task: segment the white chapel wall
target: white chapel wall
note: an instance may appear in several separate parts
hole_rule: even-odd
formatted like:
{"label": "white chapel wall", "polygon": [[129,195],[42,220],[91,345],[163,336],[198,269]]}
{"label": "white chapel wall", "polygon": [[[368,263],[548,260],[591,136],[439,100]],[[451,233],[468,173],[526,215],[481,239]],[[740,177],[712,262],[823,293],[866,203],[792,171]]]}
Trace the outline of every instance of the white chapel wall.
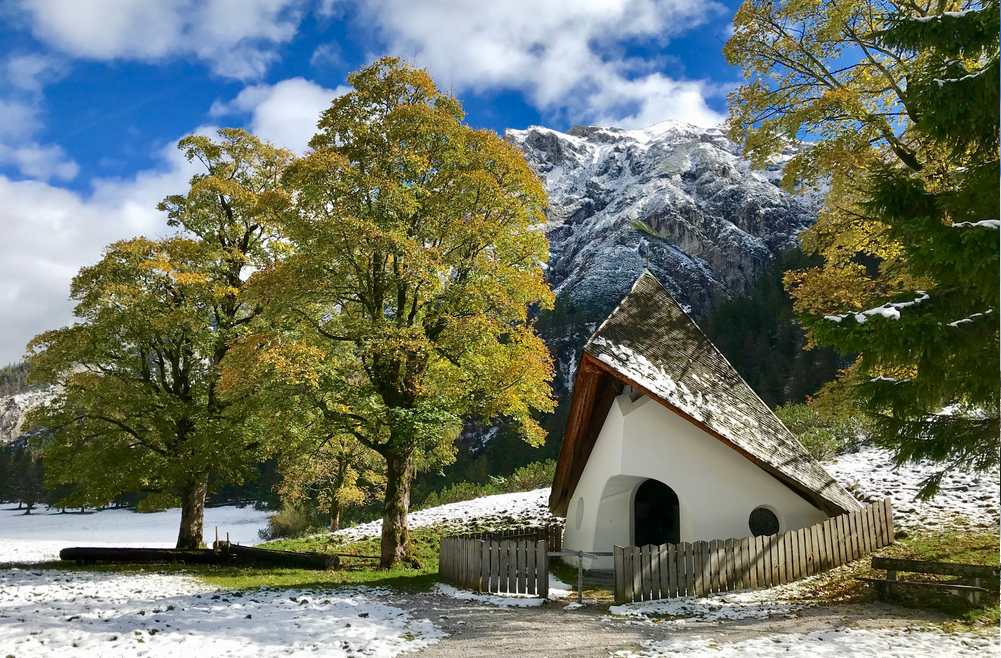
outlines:
{"label": "white chapel wall", "polygon": [[[653,478],[670,486],[679,497],[681,541],[749,536],[748,516],[758,505],[771,509],[779,519],[781,532],[808,526],[825,519],[826,515],[735,450],[646,396],[631,402],[628,390],[613,402],[568,507],[564,545],[567,550],[610,551],[613,545],[630,545],[634,543],[632,499],[636,489],[646,479]],[[589,568],[611,568],[610,558],[584,564]]]}

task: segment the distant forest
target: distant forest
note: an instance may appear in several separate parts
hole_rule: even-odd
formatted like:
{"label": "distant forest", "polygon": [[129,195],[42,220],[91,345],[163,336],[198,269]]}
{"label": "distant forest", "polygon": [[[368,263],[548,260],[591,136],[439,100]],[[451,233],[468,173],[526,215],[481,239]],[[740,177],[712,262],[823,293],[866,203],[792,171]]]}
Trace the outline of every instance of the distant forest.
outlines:
{"label": "distant forest", "polygon": [[783,273],[788,270],[805,268],[820,263],[796,249],[789,251],[774,261],[758,280],[746,296],[722,301],[701,325],[708,336],[760,397],[773,409],[787,403],[799,403],[817,392],[823,384],[833,380],[839,370],[850,365],[852,359],[839,356],[833,349],[820,347],[804,351],[804,333],[795,317],[791,300],[786,293],[783,284]]}
{"label": "distant forest", "polygon": [[21,392],[28,389],[28,372],[27,363],[20,362],[0,367],[0,397],[11,395]]}

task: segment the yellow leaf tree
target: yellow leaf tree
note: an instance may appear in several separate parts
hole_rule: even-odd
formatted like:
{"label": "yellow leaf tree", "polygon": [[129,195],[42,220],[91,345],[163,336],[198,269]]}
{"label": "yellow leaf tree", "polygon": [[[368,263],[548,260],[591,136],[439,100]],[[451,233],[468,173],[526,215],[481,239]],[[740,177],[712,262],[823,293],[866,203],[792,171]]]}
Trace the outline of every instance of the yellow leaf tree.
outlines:
{"label": "yellow leaf tree", "polygon": [[288,255],[252,278],[255,296],[267,308],[273,332],[289,332],[296,347],[288,358],[312,370],[327,421],[382,457],[386,472],[381,558],[385,568],[409,557],[407,518],[412,477],[417,469],[454,458],[454,440],[466,418],[511,418],[529,442],[542,443],[545,434],[533,414],[551,410],[552,358],[530,322],[530,306],[550,306],[553,298],[542,273],[549,246],[541,229],[546,201],[543,188],[518,151],[495,134],[465,126],[458,101],[439,91],[426,73],[387,57],[349,76],[352,91],[337,98],[322,116],[309,153],[290,168],[285,181],[297,201],[281,227]]}

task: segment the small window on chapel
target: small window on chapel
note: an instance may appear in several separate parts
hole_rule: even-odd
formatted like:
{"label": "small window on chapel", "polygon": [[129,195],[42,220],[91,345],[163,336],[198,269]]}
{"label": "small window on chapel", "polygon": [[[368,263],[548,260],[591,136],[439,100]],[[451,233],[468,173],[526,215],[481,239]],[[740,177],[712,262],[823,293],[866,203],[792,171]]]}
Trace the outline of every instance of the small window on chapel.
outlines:
{"label": "small window on chapel", "polygon": [[757,507],[751,513],[749,517],[749,528],[753,536],[764,536],[777,534],[779,531],[779,520],[773,511],[765,507]]}

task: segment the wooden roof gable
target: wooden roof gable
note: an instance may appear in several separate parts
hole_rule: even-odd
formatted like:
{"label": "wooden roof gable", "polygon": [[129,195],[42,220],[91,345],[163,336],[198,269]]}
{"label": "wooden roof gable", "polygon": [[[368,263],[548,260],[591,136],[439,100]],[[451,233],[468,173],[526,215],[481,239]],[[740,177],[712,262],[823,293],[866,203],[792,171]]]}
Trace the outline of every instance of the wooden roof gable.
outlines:
{"label": "wooden roof gable", "polygon": [[692,319],[652,274],[644,271],[628,294],[586,343],[576,375],[568,421],[550,498],[550,509],[563,516],[614,398],[626,384],[645,394],[734,449],[830,515],[859,509],[859,503],[816,461],[747,384]]}

